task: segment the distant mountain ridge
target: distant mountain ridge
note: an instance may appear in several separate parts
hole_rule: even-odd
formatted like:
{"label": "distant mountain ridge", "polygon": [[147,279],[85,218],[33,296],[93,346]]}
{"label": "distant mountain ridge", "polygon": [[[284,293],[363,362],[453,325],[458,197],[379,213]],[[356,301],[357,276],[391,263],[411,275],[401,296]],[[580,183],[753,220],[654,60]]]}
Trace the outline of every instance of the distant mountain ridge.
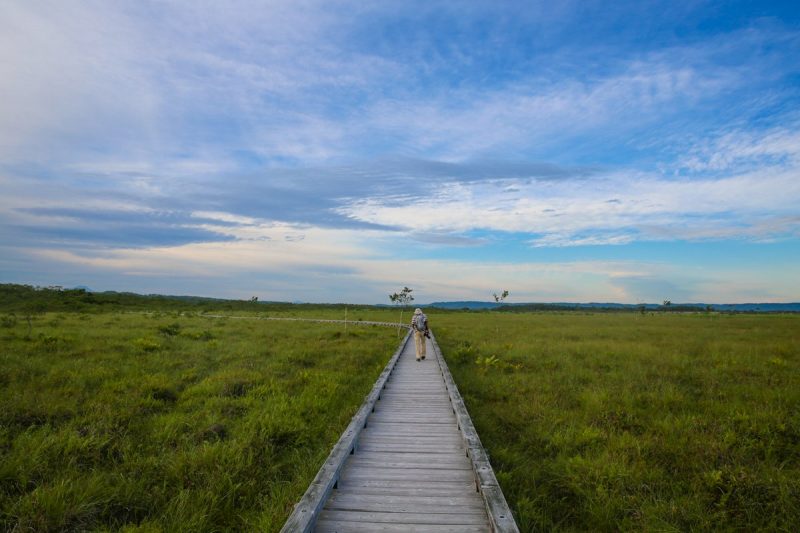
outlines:
{"label": "distant mountain ridge", "polygon": [[[665,309],[664,305],[647,303],[643,304],[627,304],[608,302],[590,302],[586,303],[564,302],[544,302],[506,303],[500,304],[493,302],[471,301],[452,301],[448,302],[434,302],[423,306],[444,309],[468,309],[473,310],[494,309],[502,307],[540,308],[545,309],[549,308],[588,309],[627,309],[634,310],[644,305],[646,309]],[[684,310],[688,308],[695,308],[699,310],[704,310],[709,307],[716,311],[733,312],[800,312],[800,301],[790,303],[751,303],[729,304],[683,303],[672,303],[668,308],[676,310]]]}

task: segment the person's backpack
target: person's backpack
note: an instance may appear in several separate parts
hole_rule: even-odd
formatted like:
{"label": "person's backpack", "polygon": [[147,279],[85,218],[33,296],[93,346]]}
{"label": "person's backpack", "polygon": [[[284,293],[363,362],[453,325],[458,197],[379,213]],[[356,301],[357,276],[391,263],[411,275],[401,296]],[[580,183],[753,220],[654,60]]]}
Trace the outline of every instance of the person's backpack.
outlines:
{"label": "person's backpack", "polygon": [[415,316],[415,327],[418,331],[425,332],[427,331],[427,318],[424,314],[420,314]]}

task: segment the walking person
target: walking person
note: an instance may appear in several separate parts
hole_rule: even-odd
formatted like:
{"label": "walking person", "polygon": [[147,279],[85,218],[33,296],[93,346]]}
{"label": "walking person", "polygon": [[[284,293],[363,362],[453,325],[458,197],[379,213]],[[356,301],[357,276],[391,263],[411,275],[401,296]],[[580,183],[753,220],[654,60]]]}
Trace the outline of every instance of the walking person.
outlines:
{"label": "walking person", "polygon": [[427,316],[423,313],[421,309],[417,308],[414,312],[411,323],[412,328],[414,331],[416,354],[416,361],[418,362],[425,359],[426,355],[426,338],[430,338]]}

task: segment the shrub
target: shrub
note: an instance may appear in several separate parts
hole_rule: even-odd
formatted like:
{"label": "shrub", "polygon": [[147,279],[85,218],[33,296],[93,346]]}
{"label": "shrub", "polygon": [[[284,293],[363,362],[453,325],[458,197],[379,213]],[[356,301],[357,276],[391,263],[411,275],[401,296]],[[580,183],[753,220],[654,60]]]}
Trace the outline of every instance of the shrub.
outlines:
{"label": "shrub", "polygon": [[176,392],[169,388],[157,387],[152,390],[151,395],[153,399],[158,401],[162,401],[166,403],[173,403],[177,402],[178,397]]}
{"label": "shrub", "polygon": [[172,323],[172,324],[161,326],[158,329],[159,333],[167,337],[174,337],[180,333],[181,327],[179,323]]}
{"label": "shrub", "polygon": [[227,437],[228,433],[226,428],[223,424],[215,423],[210,426],[203,431],[200,435],[201,441],[210,441],[223,440]]}
{"label": "shrub", "polygon": [[145,352],[152,352],[157,351],[161,349],[161,345],[157,342],[149,339],[144,338],[140,338],[133,341],[134,346],[141,350]]}

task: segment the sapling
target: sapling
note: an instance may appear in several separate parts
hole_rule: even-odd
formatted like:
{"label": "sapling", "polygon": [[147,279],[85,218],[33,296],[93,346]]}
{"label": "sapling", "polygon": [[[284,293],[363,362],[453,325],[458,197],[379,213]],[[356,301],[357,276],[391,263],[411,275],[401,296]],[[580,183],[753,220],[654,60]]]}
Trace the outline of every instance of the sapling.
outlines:
{"label": "sapling", "polygon": [[[509,295],[509,291],[504,289],[500,295],[496,294],[498,293],[493,293],[493,296],[497,304],[501,304]],[[496,334],[499,334],[499,328],[496,324]]]}
{"label": "sapling", "polygon": [[390,300],[392,303],[401,307],[400,321],[397,334],[399,338],[400,332],[400,328],[403,323],[403,314],[405,307],[409,305],[415,298],[410,294],[414,291],[406,286],[399,292],[389,295]]}

